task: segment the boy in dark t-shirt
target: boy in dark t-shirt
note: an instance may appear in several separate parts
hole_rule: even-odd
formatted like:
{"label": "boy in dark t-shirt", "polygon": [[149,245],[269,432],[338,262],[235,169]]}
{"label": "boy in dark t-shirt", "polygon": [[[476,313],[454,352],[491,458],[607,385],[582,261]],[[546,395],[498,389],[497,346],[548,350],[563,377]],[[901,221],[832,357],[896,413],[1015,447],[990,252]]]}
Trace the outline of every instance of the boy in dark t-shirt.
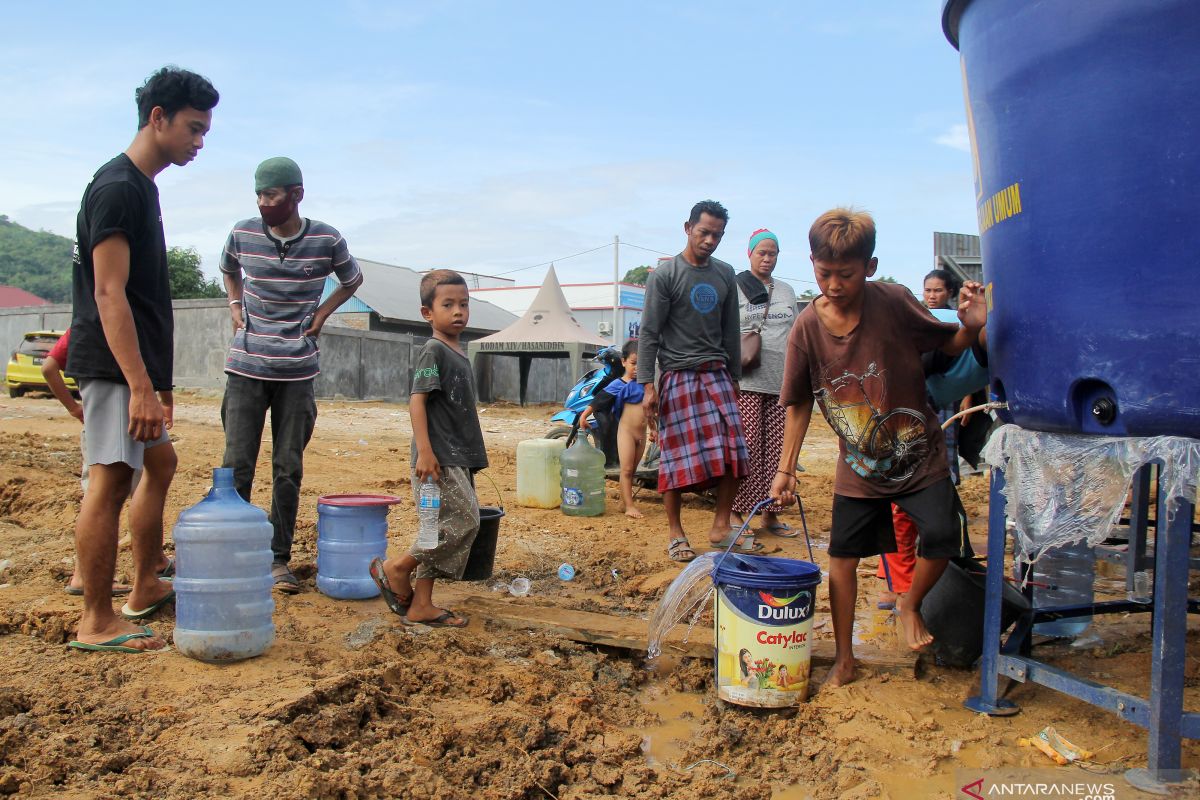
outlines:
{"label": "boy in dark t-shirt", "polygon": [[418,505],[421,483],[435,479],[441,491],[437,546],[428,549],[416,544],[404,557],[372,560],[369,570],[390,609],[399,615],[405,625],[465,627],[469,619],[432,603],[434,579],[461,579],[479,526],[479,508],[472,474],[489,466],[476,406],[476,398],[472,368],[458,341],[469,319],[469,293],[463,276],[449,270],[434,270],[424,276],[420,286],[422,316],[431,324],[433,335],[417,354],[410,400],[412,431],[412,485]]}
{"label": "boy in dark t-shirt", "polygon": [[[212,84],[200,75],[171,66],[155,72],[135,94],[138,110],[138,131],[129,147],[98,170],[84,192],[78,216],[73,268],[73,317],[66,373],[78,380],[88,432],[83,462],[89,467],[89,480],[76,525],[77,570],[84,587],[83,610],[71,648],[93,651],[135,653],[161,649],[166,643],[142,622],[175,597],[171,584],[161,581],[163,507],[177,463],[167,432],[169,417],[158,393],[165,393],[170,406],[173,358],[173,321],[164,234],[155,177],[172,164],[183,166],[195,158],[204,143],[219,96]],[[144,467],[144,475],[133,498],[130,513],[134,567],[132,590],[119,618],[113,611],[111,598],[120,512],[129,494],[133,471]]]}
{"label": "boy in dark t-shirt", "polygon": [[837,686],[855,679],[852,634],[857,587],[856,569],[860,558],[896,550],[891,511],[893,503],[905,510],[918,526],[918,561],[913,583],[899,616],[910,647],[916,651],[933,641],[920,614],[922,600],[941,575],[951,557],[970,555],[965,516],[948,472],[944,440],[927,399],[921,353],[937,349],[954,356],[973,343],[987,318],[979,283],[964,284],[958,309],[962,327],[936,321],[903,286],[866,281],[876,270],[874,221],[867,213],[835,208],[816,219],[809,234],[815,276],[822,293],[798,318],[789,337],[780,403],[786,407],[784,444],[771,494],[787,505],[795,498],[794,466],[810,421],[814,398],[839,439],[840,455],[835,476],[832,529],[829,547],[829,586],[836,650],[828,684]]}

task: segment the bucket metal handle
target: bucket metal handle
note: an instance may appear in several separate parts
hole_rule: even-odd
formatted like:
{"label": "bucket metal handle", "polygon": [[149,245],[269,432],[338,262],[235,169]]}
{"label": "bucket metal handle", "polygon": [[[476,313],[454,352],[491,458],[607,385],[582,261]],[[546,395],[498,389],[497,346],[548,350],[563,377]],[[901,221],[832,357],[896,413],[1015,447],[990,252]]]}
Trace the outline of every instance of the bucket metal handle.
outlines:
{"label": "bucket metal handle", "polygon": [[491,476],[485,470],[481,470],[475,474],[485,477],[492,486],[498,498],[499,507],[501,511],[504,511],[503,499],[503,495],[497,484]]}
{"label": "bucket metal handle", "polygon": [[[768,497],[759,502],[750,510],[737,534],[732,537],[729,545],[722,555],[722,560],[728,555],[738,540],[748,529],[755,514],[773,502],[774,498]],[[801,499],[797,494],[796,498],[799,508],[803,530],[808,551],[810,563],[815,563],[808,530]]]}

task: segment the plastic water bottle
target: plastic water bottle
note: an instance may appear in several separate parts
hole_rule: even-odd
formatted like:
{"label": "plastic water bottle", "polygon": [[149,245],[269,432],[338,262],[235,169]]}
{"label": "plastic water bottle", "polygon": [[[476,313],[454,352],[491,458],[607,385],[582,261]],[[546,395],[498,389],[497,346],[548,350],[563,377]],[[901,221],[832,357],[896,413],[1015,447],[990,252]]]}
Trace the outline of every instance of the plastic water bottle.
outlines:
{"label": "plastic water bottle", "polygon": [[599,516],[605,512],[605,457],[603,453],[590,445],[581,435],[561,456],[562,512],[569,516]]}
{"label": "plastic water bottle", "polygon": [[[1094,588],[1095,552],[1085,539],[1078,542],[1049,550],[1034,563],[1033,582],[1043,584],[1049,584],[1054,588],[1033,587],[1033,601],[1036,608],[1089,604],[1094,601]],[[1034,632],[1041,635],[1061,637],[1077,637],[1088,627],[1092,619],[1091,615],[1039,623],[1034,626]]]}
{"label": "plastic water bottle", "polygon": [[439,542],[439,522],[441,498],[440,485],[428,476],[420,487],[418,512],[419,520],[418,536],[416,544],[419,549],[426,550],[436,548]]}
{"label": "plastic water bottle", "polygon": [[174,585],[177,594],[174,644],[182,654],[207,662],[225,662],[261,655],[274,640],[271,564],[272,527],[265,512],[244,501],[234,487],[233,469],[214,469],[213,488],[201,502],[180,513],[172,532],[176,548],[177,570]]}

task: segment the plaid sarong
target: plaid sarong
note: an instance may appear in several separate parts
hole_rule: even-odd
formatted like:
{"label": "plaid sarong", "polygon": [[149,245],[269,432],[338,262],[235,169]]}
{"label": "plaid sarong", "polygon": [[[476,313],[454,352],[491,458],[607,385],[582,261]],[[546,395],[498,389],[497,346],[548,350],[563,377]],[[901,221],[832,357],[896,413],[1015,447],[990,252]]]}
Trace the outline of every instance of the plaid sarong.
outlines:
{"label": "plaid sarong", "polygon": [[658,491],[700,489],[713,485],[727,472],[740,479],[748,472],[748,453],[742,432],[740,418],[730,375],[722,362],[709,362],[690,370],[666,371],[662,377],[658,411],[661,458],[658,475]]}

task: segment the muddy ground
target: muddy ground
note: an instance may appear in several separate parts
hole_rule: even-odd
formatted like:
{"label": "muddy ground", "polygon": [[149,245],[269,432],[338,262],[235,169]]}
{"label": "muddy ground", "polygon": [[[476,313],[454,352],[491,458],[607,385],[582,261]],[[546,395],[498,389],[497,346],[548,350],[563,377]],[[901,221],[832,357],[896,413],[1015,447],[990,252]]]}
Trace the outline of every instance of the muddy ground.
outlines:
{"label": "muddy ground", "polygon": [[[793,714],[752,712],[714,703],[711,665],[692,658],[649,672],[636,653],[586,646],[543,633],[511,631],[477,615],[465,631],[402,627],[380,599],[356,602],[330,600],[314,590],[317,497],[330,492],[391,492],[406,498],[391,514],[392,549],[408,546],[415,518],[408,482],[408,417],[404,405],[325,402],[308,452],[294,563],[306,590],[295,597],[276,596],[277,642],[263,657],[224,667],[197,663],[174,652],[133,656],[79,653],[65,649],[80,603],[62,592],[73,556],[72,533],[79,497],[78,425],[47,395],[0,401],[0,558],[13,562],[0,580],[0,793],[40,797],[519,798],[874,798],[958,797],[959,769],[1051,766],[1045,757],[1017,742],[1048,725],[1097,753],[1092,771],[1117,773],[1146,763],[1144,731],[1048,689],[1018,683],[1009,696],[1023,707],[1015,718],[991,719],[971,714],[960,703],[977,688],[977,673],[924,664],[916,675],[868,670],[849,688],[822,690]],[[515,508],[515,444],[544,430],[552,409],[497,406],[482,412],[493,468],[508,514],[502,521],[497,579],[528,576],[534,587],[526,599],[494,593],[488,584],[461,584],[438,592],[450,604],[469,594],[644,619],[677,570],[665,557],[664,513],[657,494],[641,492],[646,519],[637,524],[620,514],[612,491],[606,516],[580,522],[555,511]],[[1085,646],[1049,645],[1038,649],[1061,666],[1143,695],[1148,692],[1148,614],[1098,622]],[[224,447],[216,397],[180,395],[173,438],[181,462],[166,512],[168,521],[203,495]],[[802,492],[821,562],[827,537],[835,441],[818,422],[803,455]],[[881,647],[895,646],[895,622],[874,608],[874,564],[864,564],[860,603],[861,639]],[[985,480],[972,476],[962,489],[980,550],[986,509]],[[1200,663],[1195,623],[1189,634],[1187,705],[1200,710]],[[687,501],[684,519],[698,543],[711,511],[699,498]],[[803,541],[768,540],[781,555],[802,555]],[[1184,767],[1200,768],[1200,743],[1184,742]],[[553,575],[560,562],[574,563],[580,575],[567,585]],[[151,624],[170,638],[174,613],[168,608]],[[816,630],[828,638],[827,604],[821,591]],[[270,505],[265,483],[255,488],[255,503]],[[129,576],[129,550],[122,549],[119,572]],[[494,503],[493,491],[481,480],[481,499]],[[258,473],[269,474],[268,441]],[[1063,776],[1096,777],[1073,766]]]}

